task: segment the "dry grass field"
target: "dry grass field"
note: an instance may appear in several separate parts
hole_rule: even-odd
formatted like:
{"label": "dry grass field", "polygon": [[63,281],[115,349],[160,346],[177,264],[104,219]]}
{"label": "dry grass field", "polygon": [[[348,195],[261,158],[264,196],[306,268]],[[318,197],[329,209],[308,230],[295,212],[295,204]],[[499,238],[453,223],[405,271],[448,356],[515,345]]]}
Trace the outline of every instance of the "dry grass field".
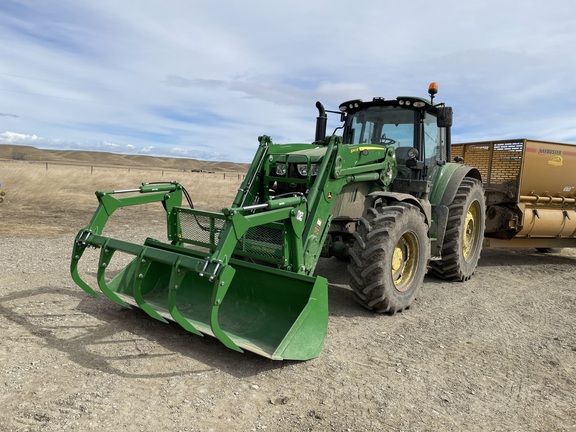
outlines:
{"label": "dry grass field", "polygon": [[39,235],[56,236],[80,228],[80,224],[88,222],[97,205],[97,201],[94,192],[98,190],[113,190],[134,188],[145,182],[178,181],[189,191],[196,207],[211,210],[218,210],[225,206],[230,205],[243,178],[243,172],[237,169],[243,165],[219,163],[216,172],[193,172],[189,169],[164,168],[155,164],[150,167],[125,167],[125,156],[110,154],[98,161],[101,165],[81,164],[82,157],[72,158],[66,163],[61,162],[30,161],[35,152],[26,155],[23,160],[0,159],[0,181],[6,194],[5,199],[0,208],[1,221],[0,226],[0,236],[10,234],[32,237]]}
{"label": "dry grass field", "polygon": [[[576,431],[576,251],[566,249],[544,254],[531,250],[484,250],[475,277],[464,283],[449,283],[427,275],[419,297],[410,309],[393,317],[367,312],[353,301],[345,266],[336,259],[321,259],[316,272],[329,280],[329,328],[322,356],[306,362],[275,362],[249,353],[240,354],[226,348],[214,338],[191,335],[177,325],[157,322],[139,310],[122,308],[107,299],[90,297],[73,283],[69,275],[70,254],[76,232],[88,223],[97,204],[93,191],[132,188],[143,182],[178,180],[189,190],[197,208],[216,210],[231,203],[240,182],[235,168],[225,180],[222,173],[193,173],[153,163],[149,166],[101,165],[81,164],[76,154],[65,164],[51,160],[47,165],[28,154],[21,160],[0,160],[0,179],[7,194],[0,208],[0,402],[0,430],[9,432],[40,431],[339,431]],[[149,236],[151,223],[162,225],[163,215],[160,209],[147,209],[151,213],[138,213],[110,226],[109,235]],[[94,285],[98,251],[89,250],[82,273]]]}

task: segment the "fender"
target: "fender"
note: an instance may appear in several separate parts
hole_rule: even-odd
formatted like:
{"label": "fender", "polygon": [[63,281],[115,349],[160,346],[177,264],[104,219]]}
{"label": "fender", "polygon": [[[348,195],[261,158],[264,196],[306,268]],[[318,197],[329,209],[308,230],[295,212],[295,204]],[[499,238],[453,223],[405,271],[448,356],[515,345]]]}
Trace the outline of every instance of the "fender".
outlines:
{"label": "fender", "polygon": [[376,198],[381,198],[388,199],[393,201],[402,202],[406,202],[417,206],[424,215],[426,224],[430,226],[432,219],[432,210],[431,206],[429,202],[425,200],[420,200],[410,194],[400,193],[381,191],[376,191],[368,194],[369,197]]}
{"label": "fender", "polygon": [[440,257],[448,220],[449,206],[452,202],[463,179],[467,177],[483,181],[479,169],[461,164],[453,163],[449,163],[444,165],[434,179],[432,191],[430,197],[430,203],[432,207],[433,219],[430,232],[432,257]]}

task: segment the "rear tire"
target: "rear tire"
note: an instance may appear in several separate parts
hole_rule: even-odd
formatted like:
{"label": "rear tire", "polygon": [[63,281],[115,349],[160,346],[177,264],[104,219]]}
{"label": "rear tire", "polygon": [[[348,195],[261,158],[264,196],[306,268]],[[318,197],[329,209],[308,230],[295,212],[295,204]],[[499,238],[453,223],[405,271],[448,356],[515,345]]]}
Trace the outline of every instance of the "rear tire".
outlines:
{"label": "rear tire", "polygon": [[379,205],[369,209],[366,217],[361,219],[359,227],[355,234],[354,246],[349,250],[351,259],[348,268],[351,278],[350,285],[358,302],[368,309],[380,313],[394,314],[408,308],[416,297],[425,276],[430,252],[427,226],[423,215],[417,207],[406,203],[398,203],[390,206]]}
{"label": "rear tire", "polygon": [[447,280],[464,281],[470,279],[477,266],[481,251],[485,226],[485,215],[486,211],[483,187],[477,179],[465,178],[458,189],[455,197],[449,207],[448,219],[444,241],[441,253],[441,260],[431,261],[430,265],[432,273],[439,277]]}

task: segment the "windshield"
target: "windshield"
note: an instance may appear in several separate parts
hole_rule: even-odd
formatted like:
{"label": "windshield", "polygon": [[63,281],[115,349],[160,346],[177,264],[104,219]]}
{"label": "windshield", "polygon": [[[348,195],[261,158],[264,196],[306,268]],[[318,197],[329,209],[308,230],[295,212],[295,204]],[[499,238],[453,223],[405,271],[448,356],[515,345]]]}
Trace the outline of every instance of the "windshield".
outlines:
{"label": "windshield", "polygon": [[377,107],[371,107],[353,114],[348,125],[348,133],[347,140],[349,144],[384,144],[407,147],[413,147],[414,129],[414,112],[406,109],[382,106]]}

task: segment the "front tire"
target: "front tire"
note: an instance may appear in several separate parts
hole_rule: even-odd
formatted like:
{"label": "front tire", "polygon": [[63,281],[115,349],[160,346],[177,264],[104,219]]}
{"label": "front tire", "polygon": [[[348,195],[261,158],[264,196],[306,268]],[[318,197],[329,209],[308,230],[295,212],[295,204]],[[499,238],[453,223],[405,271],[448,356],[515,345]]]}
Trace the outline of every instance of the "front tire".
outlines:
{"label": "front tire", "polygon": [[431,261],[430,266],[432,273],[439,277],[447,280],[464,281],[470,279],[477,266],[481,251],[485,226],[485,216],[486,210],[483,187],[479,180],[468,178],[464,178],[458,190],[455,197],[449,207],[448,219],[444,241],[441,252],[441,259],[437,261]]}
{"label": "front tire", "polygon": [[408,308],[416,297],[425,276],[430,253],[428,234],[428,227],[420,210],[415,206],[405,203],[398,203],[390,206],[379,205],[368,210],[366,217],[361,219],[350,254],[351,259],[348,268],[351,278],[350,284],[356,300],[365,307],[378,313],[394,314]]}

